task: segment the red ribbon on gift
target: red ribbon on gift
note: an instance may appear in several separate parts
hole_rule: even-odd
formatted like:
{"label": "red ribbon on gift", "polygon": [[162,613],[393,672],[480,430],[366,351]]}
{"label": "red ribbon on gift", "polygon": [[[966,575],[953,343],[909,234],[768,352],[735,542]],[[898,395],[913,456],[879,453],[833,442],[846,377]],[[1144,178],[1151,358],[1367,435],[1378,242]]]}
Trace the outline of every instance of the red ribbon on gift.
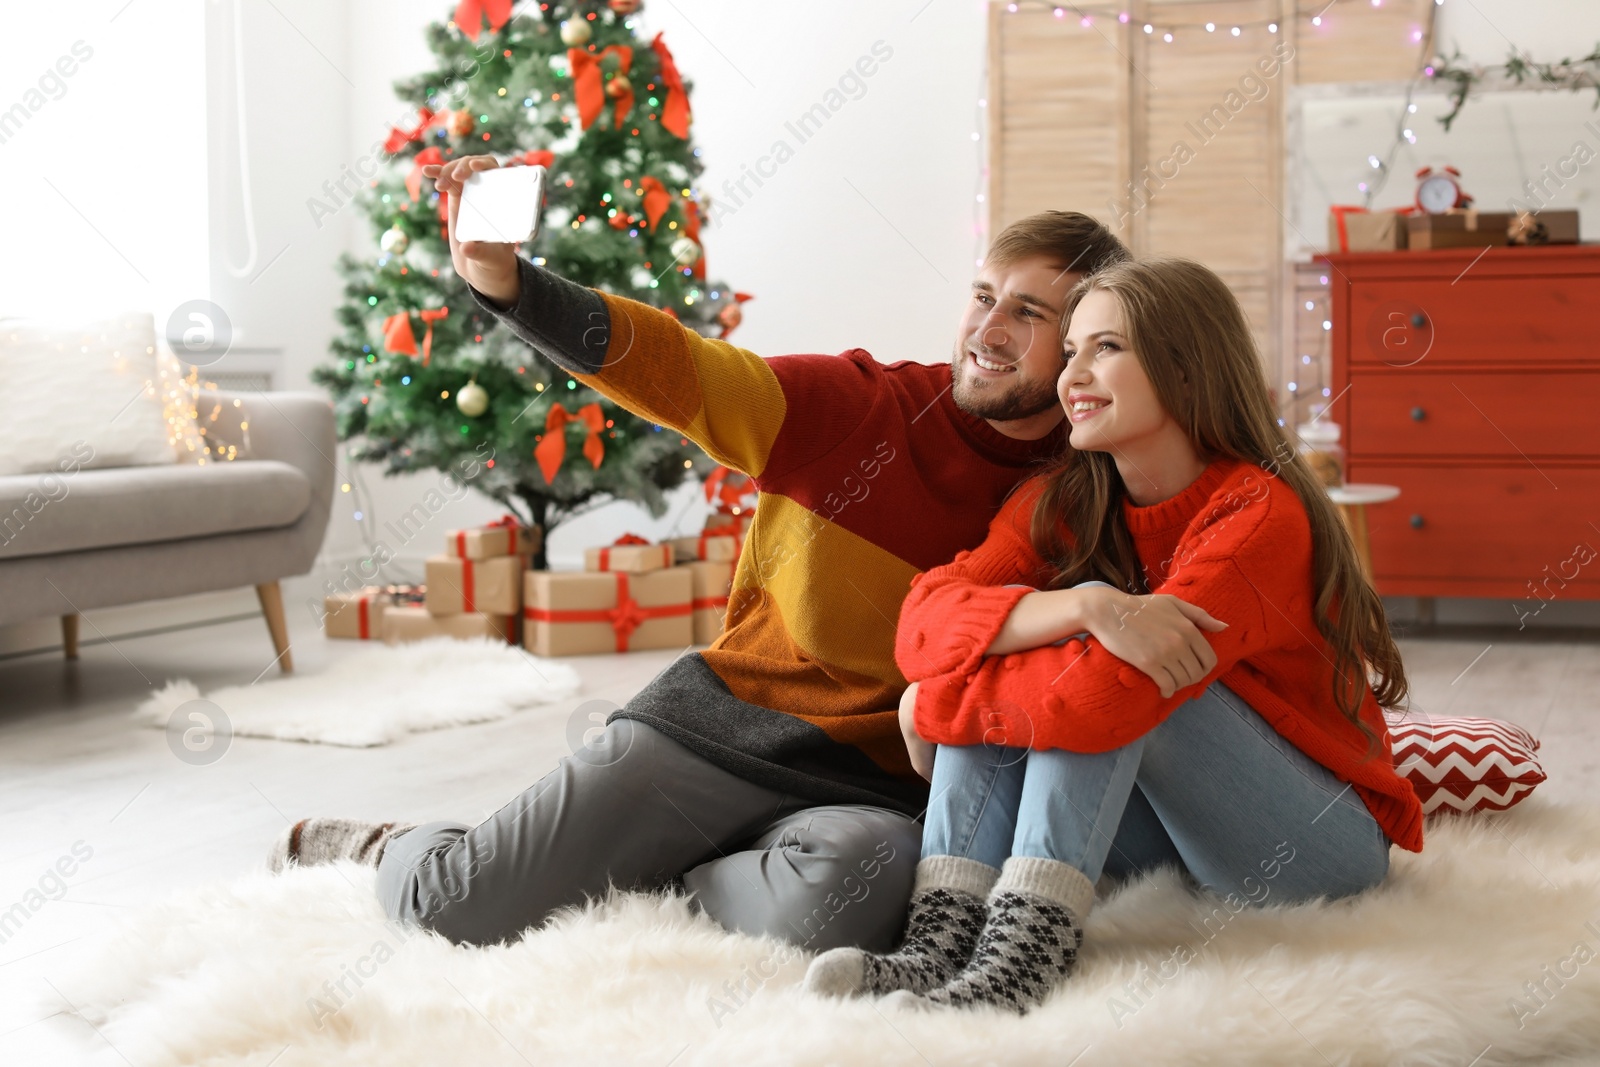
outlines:
{"label": "red ribbon on gift", "polygon": [[479,38],[483,18],[487,16],[491,32],[498,32],[511,18],[513,0],[460,0],[456,8],[454,20],[461,32],[475,43]]}
{"label": "red ribbon on gift", "polygon": [[694,610],[717,609],[725,609],[731,599],[728,595],[717,597],[694,598],[690,604]]}
{"label": "red ribbon on gift", "polygon": [[1349,252],[1349,245],[1346,218],[1348,214],[1368,213],[1368,209],[1360,206],[1335,205],[1330,207],[1330,212],[1335,220],[1339,252]]}
{"label": "red ribbon on gift", "polygon": [[671,205],[671,195],[657,178],[650,176],[643,176],[638,184],[645,214],[652,233]]}
{"label": "red ribbon on gift", "polygon": [[484,524],[488,528],[505,528],[509,531],[510,549],[510,554],[515,555],[521,554],[523,526],[515,515],[506,512],[502,517]]}
{"label": "red ribbon on gift", "polygon": [[438,146],[429,146],[413,157],[413,166],[405,181],[409,197],[414,202],[420,202],[422,172],[423,167],[427,165],[441,165],[446,161],[442,151]]}
{"label": "red ribbon on gift", "polygon": [[748,481],[733,485],[728,484],[729,475],[742,474],[727,467],[719,465],[707,477],[703,487],[706,500],[720,512],[738,506],[744,498],[755,490],[755,486]]}
{"label": "red ribbon on gift", "polygon": [[553,483],[567,452],[565,428],[569,423],[577,422],[586,426],[587,432],[582,451],[596,469],[600,466],[604,455],[604,445],[600,435],[604,428],[604,417],[597,401],[587,404],[574,413],[569,412],[558,402],[554,402],[548,413],[543,438],[533,452],[547,484]]}
{"label": "red ribbon on gift", "polygon": [[436,118],[441,117],[427,107],[418,108],[418,123],[410,132],[393,126],[384,144],[385,153],[391,155],[397,154],[407,143],[423,141],[426,130],[434,124]]}
{"label": "red ribbon on gift", "polygon": [[738,532],[736,525],[729,524],[724,528],[708,528],[699,535],[697,541],[696,554],[698,559],[706,561],[708,552],[707,543],[710,539],[726,537],[732,537],[735,541],[735,558],[742,553],[742,539]]}
{"label": "red ribbon on gift", "polygon": [[681,139],[687,139],[689,124],[692,118],[688,94],[672,54],[664,42],[662,33],[657,33],[650,46],[659,59],[661,81],[666,91],[660,119],[661,125]]}
{"label": "red ribbon on gift", "polygon": [[651,619],[689,615],[693,608],[689,602],[648,607],[639,604],[631,596],[628,573],[615,571],[617,586],[615,607],[605,609],[552,609],[524,607],[524,616],[527,621],[554,623],[585,622],[604,622],[610,624],[616,636],[616,651],[620,653],[629,651],[630,638],[640,625]]}
{"label": "red ribbon on gift", "polygon": [[[602,66],[605,57],[614,55],[618,58],[618,74],[626,75],[631,68],[632,50],[629,46],[612,45],[597,53],[576,48],[568,49],[569,65],[582,128],[586,130],[595,122],[604,106],[606,94]],[[615,99],[613,127],[620,129],[623,121],[633,107],[634,97],[630,88]]]}
{"label": "red ribbon on gift", "polygon": [[[610,548],[616,546],[626,546],[639,545],[643,546],[651,544],[648,540],[638,535],[630,533],[625,533],[613,542],[613,546],[602,547],[598,549],[598,563],[600,571],[610,571]],[[663,548],[665,557],[665,545]]]}
{"label": "red ribbon on gift", "polygon": [[363,640],[370,639],[370,613],[369,606],[373,598],[369,595],[357,597],[358,615],[358,637]]}

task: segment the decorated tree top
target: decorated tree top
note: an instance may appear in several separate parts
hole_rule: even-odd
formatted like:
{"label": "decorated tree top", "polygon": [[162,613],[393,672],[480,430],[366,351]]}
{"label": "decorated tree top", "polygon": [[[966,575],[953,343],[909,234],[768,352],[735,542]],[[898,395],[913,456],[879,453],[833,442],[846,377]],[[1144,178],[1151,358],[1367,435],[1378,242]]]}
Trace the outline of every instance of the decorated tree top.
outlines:
{"label": "decorated tree top", "polygon": [[383,170],[361,194],[376,250],[367,260],[341,256],[346,302],[336,312],[344,333],[332,344],[335,363],[315,369],[313,379],[333,393],[341,440],[355,439],[353,458],[384,463],[386,474],[432,468],[454,471],[528,521],[548,528],[593,504],[612,499],[633,500],[660,515],[664,492],[710,461],[682,436],[631,415],[542,359],[477,305],[451,266],[443,202],[420,168],[463,155],[490,154],[548,168],[543,228],[526,255],[573,281],[657,306],[702,333],[727,336],[738,324],[745,295],[707,278],[699,232],[706,205],[696,189],[701,154],[690,138],[690,91],[661,35],[641,37],[637,1],[524,3],[513,18],[511,0],[460,0],[451,21],[427,28],[436,69],[396,83],[397,96],[415,107],[415,121],[390,132]]}

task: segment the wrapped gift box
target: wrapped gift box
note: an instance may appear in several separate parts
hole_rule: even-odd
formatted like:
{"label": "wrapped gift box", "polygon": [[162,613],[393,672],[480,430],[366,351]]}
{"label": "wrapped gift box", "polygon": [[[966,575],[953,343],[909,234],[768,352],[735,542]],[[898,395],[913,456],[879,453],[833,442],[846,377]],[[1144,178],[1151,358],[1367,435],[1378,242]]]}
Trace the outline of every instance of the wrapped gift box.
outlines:
{"label": "wrapped gift box", "polygon": [[521,559],[514,555],[481,560],[434,556],[426,560],[426,610],[441,616],[462,613],[480,612],[492,615],[516,615],[520,608],[521,579],[524,572]]}
{"label": "wrapped gift box", "polygon": [[617,572],[563,572],[533,571],[525,573],[524,646],[531,651],[545,657],[688,647],[694,640],[692,615],[693,576],[687,568],[671,568],[642,573]]}
{"label": "wrapped gift box", "polygon": [[695,644],[710,645],[723,632],[726,611],[731,591],[734,566],[733,562],[705,561],[694,561],[675,568],[689,572],[692,584],[692,601],[693,639]]}
{"label": "wrapped gift box", "polygon": [[384,612],[395,605],[419,605],[425,597],[424,586],[416,585],[366,586],[355,592],[324,597],[324,623],[326,637],[338,639],[378,639],[381,635],[381,622]]}
{"label": "wrapped gift box", "polygon": [[1405,250],[1408,246],[1409,233],[1405,217],[1393,211],[1370,212],[1360,207],[1335,206],[1330,209],[1328,225],[1328,248],[1335,252],[1361,252]]}
{"label": "wrapped gift box", "polygon": [[622,572],[640,574],[670,568],[673,562],[673,550],[669,544],[652,544],[632,535],[626,535],[613,545],[585,549],[585,570],[591,572]]}
{"label": "wrapped gift box", "polygon": [[1474,209],[1453,210],[1440,214],[1417,213],[1407,217],[1409,247],[1414,250],[1465,248],[1508,245],[1510,241],[1509,232],[1514,215],[1506,212],[1481,212]]}
{"label": "wrapped gift box", "polygon": [[517,556],[530,557],[538,551],[542,541],[541,531],[528,529],[514,524],[514,519],[509,518],[487,526],[451,531],[446,536],[446,552],[453,558],[484,560],[504,556]]}
{"label": "wrapped gift box", "polygon": [[384,610],[381,633],[383,641],[389,644],[405,643],[435,636],[448,636],[460,639],[476,637],[490,637],[513,643],[515,616],[493,615],[475,612],[444,615],[433,615],[425,606],[411,605],[393,605]]}
{"label": "wrapped gift box", "polygon": [[671,546],[676,562],[708,561],[725,563],[738,560],[743,540],[738,536],[704,533],[696,537],[675,538],[666,543]]}

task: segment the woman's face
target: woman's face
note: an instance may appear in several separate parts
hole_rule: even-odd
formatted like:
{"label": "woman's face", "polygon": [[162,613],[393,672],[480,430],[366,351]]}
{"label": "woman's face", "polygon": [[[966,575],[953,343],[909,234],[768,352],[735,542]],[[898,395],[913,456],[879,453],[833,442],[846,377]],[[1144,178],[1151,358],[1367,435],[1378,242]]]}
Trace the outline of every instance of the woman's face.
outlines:
{"label": "woman's face", "polygon": [[1063,354],[1068,367],[1058,380],[1058,392],[1070,429],[1070,445],[1079,451],[1107,451],[1120,454],[1137,453],[1178,428],[1160,402],[1135,352],[1129,347],[1119,302],[1111,292],[1096,288],[1081,300],[1070,318]]}

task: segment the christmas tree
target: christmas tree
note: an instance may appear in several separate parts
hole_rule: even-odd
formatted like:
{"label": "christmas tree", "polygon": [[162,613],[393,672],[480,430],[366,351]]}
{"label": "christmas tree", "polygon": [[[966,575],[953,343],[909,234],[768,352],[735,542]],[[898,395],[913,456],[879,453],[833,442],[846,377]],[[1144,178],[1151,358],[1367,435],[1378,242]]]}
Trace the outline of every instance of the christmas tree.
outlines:
{"label": "christmas tree", "polygon": [[513,18],[510,0],[460,0],[452,20],[426,30],[437,69],[396,83],[397,96],[416,108],[414,126],[391,131],[380,171],[361,195],[377,248],[371,259],[340,258],[346,301],[336,313],[344,333],[331,345],[336,362],[315,369],[312,379],[333,393],[340,440],[354,440],[352,459],[381,463],[386,474],[431,469],[454,471],[526,522],[548,530],[578,512],[612,499],[636,501],[658,516],[664,510],[664,492],[714,465],[686,438],[628,413],[547,362],[480,308],[451,267],[444,203],[420,169],[461,155],[490,154],[548,168],[543,227],[526,255],[569,280],[661,307],[701,333],[727,335],[738,323],[743,295],[707,278],[699,238],[705,204],[694,187],[702,168],[690,136],[690,91],[661,36],[641,38],[637,1],[524,3]]}

